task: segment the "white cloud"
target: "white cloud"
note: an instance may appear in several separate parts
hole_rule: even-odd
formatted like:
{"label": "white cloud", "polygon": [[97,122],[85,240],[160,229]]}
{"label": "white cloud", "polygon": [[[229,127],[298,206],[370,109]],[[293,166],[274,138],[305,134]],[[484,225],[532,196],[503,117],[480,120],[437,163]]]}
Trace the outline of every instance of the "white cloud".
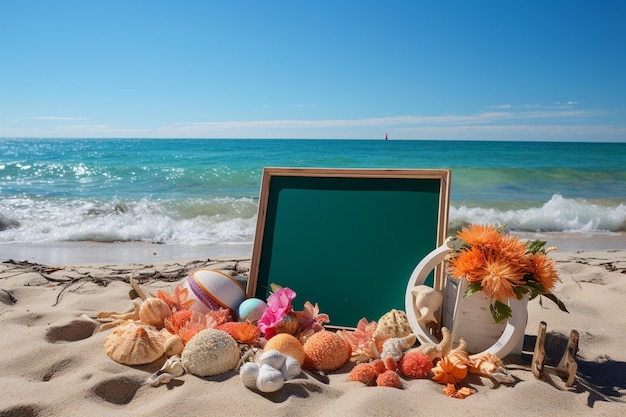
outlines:
{"label": "white cloud", "polygon": [[40,120],[61,121],[78,121],[87,120],[86,118],[82,117],[70,117],[50,116],[35,116],[31,119]]}
{"label": "white cloud", "polygon": [[503,104],[499,105],[491,106],[492,108],[503,109],[509,109],[513,107],[511,104]]}

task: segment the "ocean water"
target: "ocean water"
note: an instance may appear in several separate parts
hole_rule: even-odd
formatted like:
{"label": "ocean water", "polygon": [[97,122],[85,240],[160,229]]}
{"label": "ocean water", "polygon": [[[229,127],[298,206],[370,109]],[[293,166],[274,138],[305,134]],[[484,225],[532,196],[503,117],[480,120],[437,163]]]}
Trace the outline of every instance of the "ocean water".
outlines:
{"label": "ocean water", "polygon": [[65,139],[0,139],[0,244],[89,241],[100,242],[135,241],[195,245],[247,245],[253,242],[262,167],[387,168],[445,168],[452,169],[450,231],[472,222],[504,224],[512,231],[527,232],[616,233],[626,231],[626,143],[592,143],[340,140],[265,140]]}

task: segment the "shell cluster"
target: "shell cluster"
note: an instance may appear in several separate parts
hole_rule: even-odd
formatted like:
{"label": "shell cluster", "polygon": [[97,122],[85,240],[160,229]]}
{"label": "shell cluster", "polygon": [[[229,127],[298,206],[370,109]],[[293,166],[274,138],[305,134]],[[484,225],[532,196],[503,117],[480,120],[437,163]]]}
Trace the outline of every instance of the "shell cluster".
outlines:
{"label": "shell cluster", "polygon": [[284,386],[285,382],[298,376],[301,372],[300,363],[294,358],[275,350],[264,351],[256,363],[252,362],[245,363],[240,369],[240,376],[244,386],[266,393],[278,391]]}

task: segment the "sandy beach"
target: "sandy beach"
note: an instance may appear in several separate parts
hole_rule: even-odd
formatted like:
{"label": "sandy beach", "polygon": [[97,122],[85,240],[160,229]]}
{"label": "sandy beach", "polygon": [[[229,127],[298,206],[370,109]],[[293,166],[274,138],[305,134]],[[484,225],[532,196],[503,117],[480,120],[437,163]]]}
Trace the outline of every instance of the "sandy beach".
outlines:
{"label": "sandy beach", "polygon": [[[0,344],[5,355],[0,365],[0,416],[186,416],[209,415],[236,416],[447,416],[462,415],[485,416],[617,416],[626,413],[626,354],[624,347],[623,325],[626,314],[626,249],[622,238],[615,247],[596,250],[560,250],[550,254],[557,262],[561,281],[554,290],[569,308],[568,315],[549,302],[530,301],[523,355],[509,355],[504,362],[516,381],[511,384],[499,384],[488,378],[473,375],[464,380],[464,385],[476,389],[476,393],[463,400],[445,396],[440,385],[429,379],[402,379],[403,388],[368,387],[347,378],[353,364],[349,363],[338,371],[325,375],[305,371],[277,392],[263,395],[244,387],[236,371],[203,378],[186,374],[156,388],[143,382],[161,367],[165,359],[147,365],[127,366],[114,362],[104,352],[102,343],[111,330],[100,331],[93,318],[101,311],[124,311],[130,307],[128,276],[132,274],[146,291],[171,290],[192,270],[202,267],[225,270],[244,283],[251,263],[248,256],[227,257],[217,260],[166,253],[170,259],[201,259],[192,261],[166,260],[158,257],[164,246],[144,247],[143,261],[112,262],[104,257],[95,262],[59,257],[57,262],[45,262],[44,257],[9,256],[3,252],[0,267],[0,321],[3,332]],[[578,372],[573,386],[566,388],[548,375],[538,381],[530,371],[530,362],[540,320],[547,323],[550,361],[559,361],[569,331],[575,329],[581,334],[577,356]]]}

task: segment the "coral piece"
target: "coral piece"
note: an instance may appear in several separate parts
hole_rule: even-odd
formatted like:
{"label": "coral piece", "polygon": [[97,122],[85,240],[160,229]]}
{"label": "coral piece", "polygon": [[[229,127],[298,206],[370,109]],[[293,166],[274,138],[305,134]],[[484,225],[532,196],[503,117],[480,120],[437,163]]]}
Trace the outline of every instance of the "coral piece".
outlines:
{"label": "coral piece", "polygon": [[408,377],[417,378],[424,378],[430,375],[433,365],[431,360],[425,353],[418,351],[409,351],[400,360],[398,364],[398,369],[401,374]]}
{"label": "coral piece", "polygon": [[393,309],[385,314],[378,320],[378,324],[373,336],[374,339],[381,339],[385,337],[397,338],[406,336],[412,333],[412,330],[405,312],[400,310]]}
{"label": "coral piece", "polygon": [[378,375],[376,379],[376,386],[382,386],[396,388],[402,388],[402,384],[398,375],[395,371],[387,370]]}
{"label": "coral piece", "polygon": [[161,369],[149,377],[145,382],[150,385],[155,387],[169,382],[173,379],[180,376],[184,375],[185,371],[180,356],[176,355],[169,358],[161,368]]}
{"label": "coral piece", "polygon": [[331,372],[340,368],[350,359],[351,353],[351,347],[339,334],[325,330],[315,333],[308,339],[304,345],[305,359],[304,368],[311,370],[325,372]]}
{"label": "coral piece", "polygon": [[193,336],[186,345],[181,355],[182,364],[188,372],[201,377],[217,375],[233,369],[237,366],[240,356],[240,350],[236,341],[227,333],[223,331],[215,329],[205,329]]}
{"label": "coral piece", "polygon": [[164,327],[164,320],[172,315],[172,311],[166,302],[159,298],[153,297],[147,297],[142,303],[139,310],[139,318],[142,323],[158,327]]}
{"label": "coral piece", "polygon": [[114,329],[110,335],[105,338],[104,343],[104,347],[108,356],[116,362],[128,365],[139,365],[153,362],[159,358],[164,354],[164,344],[165,340],[162,334],[152,326],[144,325],[133,322],[128,322]]}
{"label": "coral piece", "polygon": [[443,388],[443,393],[446,395],[454,398],[463,399],[475,393],[477,391],[468,387],[463,387],[457,390],[454,384],[448,384]]}
{"label": "coral piece", "polygon": [[272,350],[276,350],[295,359],[303,366],[305,359],[305,353],[303,345],[296,337],[286,333],[279,333],[266,342],[264,349],[265,351]]}
{"label": "coral piece", "polygon": [[123,313],[113,312],[103,311],[105,312],[99,312],[96,317],[96,321],[102,323],[100,327],[100,331],[108,330],[117,326],[125,323],[128,321],[139,321],[139,305],[136,303],[132,303],[132,308],[127,311]]}
{"label": "coral piece", "polygon": [[375,321],[369,322],[363,317],[358,323],[356,329],[353,331],[341,330],[339,334],[350,344],[352,352],[350,360],[357,363],[365,362],[371,359],[378,359],[382,350],[382,342],[387,339],[377,340],[374,338],[374,334],[377,328],[377,324]]}
{"label": "coral piece", "polygon": [[377,359],[370,362],[372,366],[373,366],[377,373],[381,373],[388,369],[389,369],[386,365],[384,361],[380,359]]}
{"label": "coral piece", "polygon": [[189,289],[179,286],[174,287],[174,293],[175,294],[171,295],[161,290],[157,290],[157,297],[165,302],[173,313],[182,310],[189,310],[196,300],[192,299],[188,299],[189,295]]}
{"label": "coral piece", "polygon": [[435,344],[429,343],[425,343],[419,346],[416,350],[425,353],[432,361],[443,357],[447,355],[450,351],[452,346],[452,341],[451,336],[449,330],[445,327],[441,327],[442,338],[439,344]]}
{"label": "coral piece", "polygon": [[381,354],[381,359],[384,359],[388,357],[392,357],[396,362],[401,359],[405,351],[412,347],[415,342],[416,342],[417,338],[415,334],[412,333],[404,337],[396,337],[387,339],[383,344],[383,348]]}
{"label": "coral piece", "polygon": [[467,365],[453,362],[450,357],[446,356],[438,362],[436,366],[432,370],[435,375],[431,378],[441,384],[455,384],[464,379],[467,375]]}
{"label": "coral piece", "polygon": [[379,372],[373,364],[368,362],[369,363],[360,363],[354,366],[349,375],[350,380],[360,382],[366,385],[371,386],[375,385],[378,375],[385,371]]}
{"label": "coral piece", "polygon": [[239,342],[248,344],[253,342],[256,339],[260,337],[260,332],[256,326],[249,322],[226,322],[217,326],[217,328],[226,332],[237,341]]}
{"label": "coral piece", "polygon": [[511,383],[516,382],[514,378],[506,369],[501,359],[497,356],[490,353],[482,353],[482,354],[470,357],[470,361],[468,371],[470,373],[491,378],[501,383]]}
{"label": "coral piece", "polygon": [[435,314],[441,307],[443,303],[443,294],[426,285],[418,285],[411,290],[411,292],[415,298],[415,312],[417,321],[424,324],[432,322],[438,323]]}

